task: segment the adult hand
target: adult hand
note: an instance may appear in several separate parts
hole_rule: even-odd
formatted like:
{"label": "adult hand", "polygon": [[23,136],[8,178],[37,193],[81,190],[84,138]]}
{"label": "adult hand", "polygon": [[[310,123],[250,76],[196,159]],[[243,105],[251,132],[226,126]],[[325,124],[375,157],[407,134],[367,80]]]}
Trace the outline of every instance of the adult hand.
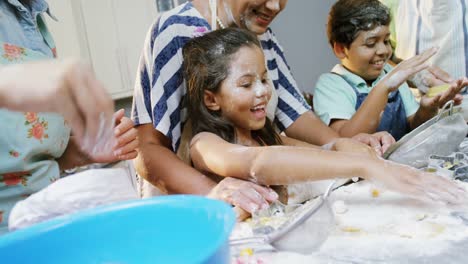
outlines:
{"label": "adult hand", "polygon": [[385,131],[380,131],[382,132],[377,132],[373,134],[371,134],[361,133],[353,137],[352,138],[365,144],[369,146],[374,149],[378,156],[382,156],[385,152],[391,145],[395,143],[395,140],[392,135]]}
{"label": "adult hand", "polygon": [[452,83],[454,80],[448,73],[436,66],[431,66],[417,73],[409,79],[413,86],[417,87],[422,93],[427,93],[429,88],[432,87],[449,83]]}
{"label": "adult hand", "polygon": [[116,161],[121,160],[127,160],[136,158],[137,154],[136,149],[138,145],[137,131],[134,127],[133,121],[127,117],[124,116],[124,110],[120,109],[119,111],[115,112],[114,117],[116,123],[114,128],[112,137],[110,139],[106,138],[100,138],[105,141],[104,145],[107,145],[103,149],[99,151],[88,153],[90,160],[96,163],[107,163]]}
{"label": "adult hand", "polygon": [[468,85],[468,80],[466,77],[461,79],[454,81],[450,83],[450,87],[445,91],[431,98],[426,95],[423,96],[420,101],[420,107],[427,109],[437,109],[443,107],[445,103],[449,101],[449,100],[453,100],[456,105],[460,104],[463,100],[463,96],[459,93],[462,88]]}
{"label": "adult hand", "polygon": [[112,127],[111,121],[114,110],[114,103],[101,83],[97,80],[89,66],[79,61],[78,60],[56,60],[1,66],[0,71],[0,106],[16,111],[47,112],[57,112],[64,116],[81,146],[89,148],[95,144],[103,124]]}
{"label": "adult hand", "polygon": [[375,161],[367,167],[368,171],[366,178],[381,184],[388,189],[412,196],[420,199],[451,204],[466,204],[468,201],[468,196],[466,191],[462,188],[458,186],[453,182],[435,174],[424,172],[408,166],[381,159]]}
{"label": "adult hand", "polygon": [[437,48],[432,48],[427,50],[420,54],[408,59],[401,62],[390,72],[379,82],[385,86],[388,92],[391,92],[396,90],[406,81],[412,76],[417,73],[429,67],[428,60],[437,52]]}
{"label": "adult hand", "polygon": [[334,150],[335,151],[353,153],[362,154],[368,157],[373,158],[377,158],[377,152],[367,144],[364,144],[354,139],[346,138],[337,138],[333,143],[333,145],[330,150]]}
{"label": "adult hand", "polygon": [[238,213],[238,220],[243,220],[247,215],[242,210],[252,213],[260,209],[264,209],[268,207],[270,202],[275,201],[279,196],[271,189],[267,187],[261,186],[251,182],[230,177],[226,177],[216,185],[208,195],[211,198],[222,200],[239,208],[235,211]]}

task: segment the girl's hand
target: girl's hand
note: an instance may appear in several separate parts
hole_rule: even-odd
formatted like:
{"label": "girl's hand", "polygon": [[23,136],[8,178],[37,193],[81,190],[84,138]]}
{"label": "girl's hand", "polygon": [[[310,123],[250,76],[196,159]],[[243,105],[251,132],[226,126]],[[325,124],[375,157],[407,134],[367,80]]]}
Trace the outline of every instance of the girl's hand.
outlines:
{"label": "girl's hand", "polygon": [[437,52],[437,48],[432,48],[427,50],[422,53],[411,58],[403,61],[398,64],[395,68],[382,79],[379,83],[383,84],[389,93],[396,90],[413,75],[429,67],[428,60]]}
{"label": "girl's hand", "polygon": [[409,166],[399,164],[389,161],[380,159],[382,160],[370,161],[375,163],[368,166],[368,173],[366,178],[381,184],[388,189],[418,198],[424,200],[428,200],[434,202],[439,202],[453,204],[465,204],[468,200],[468,195],[466,191],[458,186],[453,182],[435,174],[431,173],[423,172]]}
{"label": "girl's hand", "polygon": [[238,215],[238,220],[243,220],[249,215],[244,212],[245,211],[251,214],[260,209],[268,208],[270,202],[275,201],[278,197],[275,191],[267,187],[261,186],[251,182],[230,177],[226,177],[216,185],[208,195],[211,198],[222,200],[237,207],[236,212]]}
{"label": "girl's hand", "polygon": [[420,107],[427,109],[437,109],[443,107],[445,103],[453,99],[456,106],[462,102],[463,96],[459,93],[462,88],[468,85],[468,80],[465,76],[464,78],[454,81],[450,83],[450,87],[446,91],[431,98],[426,95],[423,96],[420,101]]}
{"label": "girl's hand", "polygon": [[136,148],[138,147],[137,131],[134,127],[133,121],[127,117],[124,116],[124,111],[125,110],[121,109],[113,114],[116,121],[114,132],[111,149],[105,150],[105,152],[101,152],[94,154],[92,153],[88,154],[91,160],[96,163],[106,163],[113,162],[121,160],[127,160],[136,158],[137,154]]}

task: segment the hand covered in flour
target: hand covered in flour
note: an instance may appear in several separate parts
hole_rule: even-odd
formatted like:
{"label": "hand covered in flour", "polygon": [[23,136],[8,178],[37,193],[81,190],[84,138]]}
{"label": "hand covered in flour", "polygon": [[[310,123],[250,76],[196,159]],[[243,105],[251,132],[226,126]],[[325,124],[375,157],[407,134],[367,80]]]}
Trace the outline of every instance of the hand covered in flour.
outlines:
{"label": "hand covered in flour", "polygon": [[415,74],[408,80],[413,87],[417,87],[422,93],[427,93],[429,88],[432,87],[441,85],[451,83],[455,81],[448,73],[436,66],[429,66],[428,68],[421,71]]}
{"label": "hand covered in flour", "polygon": [[382,132],[377,132],[373,134],[372,134],[361,133],[351,138],[358,141],[374,149],[378,156],[382,156],[385,152],[391,145],[395,143],[395,140],[392,135],[385,131],[380,131]]}
{"label": "hand covered in flour", "polygon": [[0,67],[0,106],[16,111],[47,112],[55,112],[60,113],[71,127],[81,147],[91,149],[96,143],[99,136],[102,132],[102,128],[111,127],[111,122],[114,109],[114,103],[103,86],[95,77],[90,67],[83,63],[75,60],[53,60],[19,64]]}
{"label": "hand covered in flour", "polygon": [[386,160],[381,159],[373,161],[374,163],[366,167],[367,171],[365,178],[383,185],[385,188],[420,199],[435,202],[440,202],[446,204],[466,204],[468,201],[468,194],[464,189],[458,186],[453,182],[435,174],[421,171],[406,165],[399,164]]}
{"label": "hand covered in flour", "polygon": [[267,187],[261,186],[251,182],[230,177],[226,177],[215,186],[207,196],[211,198],[222,200],[235,206],[235,210],[237,214],[237,219],[240,221],[246,218],[252,213],[260,209],[268,208],[270,202],[277,200],[278,196],[275,191]]}
{"label": "hand covered in flour", "polygon": [[433,109],[437,110],[445,105],[448,101],[453,100],[455,105],[457,105],[461,103],[464,97],[459,93],[461,89],[468,85],[468,79],[465,77],[458,80],[453,81],[449,83],[448,82],[449,88],[445,91],[432,97],[427,94],[422,97],[420,101],[420,107],[426,109]]}
{"label": "hand covered in flour", "polygon": [[115,126],[113,132],[109,139],[102,139],[108,142],[108,146],[99,151],[88,153],[89,157],[93,162],[98,163],[106,163],[113,162],[121,160],[128,160],[136,158],[137,154],[136,149],[138,145],[137,131],[134,127],[134,122],[123,114],[125,114],[124,109],[121,109],[114,114]]}
{"label": "hand covered in flour", "polygon": [[[377,158],[377,152],[367,144],[364,144],[354,139],[346,138],[338,138],[331,143],[331,148],[329,148],[329,150],[352,153],[361,154],[371,158]],[[323,148],[327,149],[326,146],[330,144],[326,144]],[[365,134],[363,135],[367,135],[369,134]]]}
{"label": "hand covered in flour", "polygon": [[420,54],[408,59],[401,62],[379,82],[377,86],[382,85],[381,87],[386,89],[389,93],[396,90],[405,82],[415,74],[429,67],[428,60],[437,52],[437,48],[432,48],[427,50]]}

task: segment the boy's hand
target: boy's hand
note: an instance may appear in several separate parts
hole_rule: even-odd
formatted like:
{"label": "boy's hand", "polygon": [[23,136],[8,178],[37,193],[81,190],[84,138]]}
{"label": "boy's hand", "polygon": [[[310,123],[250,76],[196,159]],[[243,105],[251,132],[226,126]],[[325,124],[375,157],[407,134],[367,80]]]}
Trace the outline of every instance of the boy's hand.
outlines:
{"label": "boy's hand", "polygon": [[449,89],[431,98],[427,94],[422,97],[420,103],[420,107],[425,109],[429,109],[431,110],[441,108],[444,104],[450,100],[454,100],[455,105],[459,105],[464,97],[459,93],[462,88],[468,85],[468,80],[465,76],[464,78],[451,82]]}
{"label": "boy's hand", "polygon": [[429,67],[428,60],[430,58],[437,52],[437,48],[432,48],[427,50],[422,53],[411,58],[403,61],[400,63],[389,73],[380,81],[386,88],[389,93],[396,90],[413,75]]}

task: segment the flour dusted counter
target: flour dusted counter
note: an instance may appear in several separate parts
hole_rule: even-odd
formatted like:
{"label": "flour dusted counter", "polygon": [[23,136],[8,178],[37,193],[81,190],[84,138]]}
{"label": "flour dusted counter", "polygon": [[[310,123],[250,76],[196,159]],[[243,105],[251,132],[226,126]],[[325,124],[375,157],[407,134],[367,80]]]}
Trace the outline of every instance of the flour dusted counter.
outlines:
{"label": "flour dusted counter", "polygon": [[[389,191],[385,191],[369,182],[364,181],[341,187],[333,192],[330,198],[335,214],[335,224],[327,240],[322,245],[319,250],[309,255],[303,255],[287,252],[251,252],[246,248],[232,258],[234,263],[362,263],[466,263],[468,258],[468,212],[467,208],[453,207],[420,201]],[[468,183],[459,182],[460,186],[468,190]],[[296,243],[304,243],[303,240]]]}

